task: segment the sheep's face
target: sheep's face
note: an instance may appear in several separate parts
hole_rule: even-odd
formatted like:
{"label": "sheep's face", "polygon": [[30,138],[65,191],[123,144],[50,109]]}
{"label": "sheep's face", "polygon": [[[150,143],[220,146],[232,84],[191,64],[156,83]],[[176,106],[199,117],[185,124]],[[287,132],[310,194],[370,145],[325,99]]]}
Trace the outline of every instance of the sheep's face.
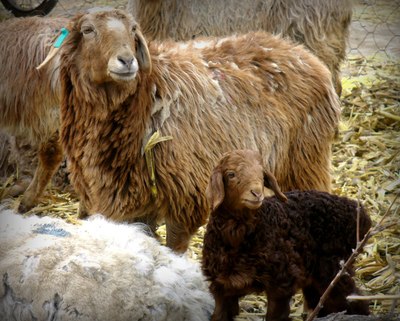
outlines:
{"label": "sheep's face", "polygon": [[274,176],[263,169],[261,156],[258,152],[250,150],[235,150],[224,155],[214,170],[206,191],[206,195],[213,211],[221,205],[230,210],[240,210],[247,208],[252,210],[260,207],[264,198],[264,185],[272,189],[280,199],[285,200],[286,198],[281,192]]}
{"label": "sheep's face", "polygon": [[135,81],[139,70],[140,69],[146,72],[150,71],[151,66],[150,57],[146,43],[133,17],[119,10],[114,10],[110,11],[100,12],[83,15],[75,20],[77,20],[73,25],[71,34],[75,34],[78,45],[76,49],[75,63],[81,72],[92,81],[99,84],[109,82],[125,83]]}

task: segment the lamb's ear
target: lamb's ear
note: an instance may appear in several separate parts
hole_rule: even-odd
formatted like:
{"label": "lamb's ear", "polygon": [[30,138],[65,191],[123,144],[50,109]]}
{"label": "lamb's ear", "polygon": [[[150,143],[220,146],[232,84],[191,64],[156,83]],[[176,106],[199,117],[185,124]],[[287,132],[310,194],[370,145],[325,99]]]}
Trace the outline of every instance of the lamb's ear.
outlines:
{"label": "lamb's ear", "polygon": [[224,189],[223,176],[221,171],[217,168],[215,168],[211,176],[210,180],[205,192],[207,200],[209,203],[211,210],[214,211],[221,204],[224,199],[225,195]]}
{"label": "lamb's ear", "polygon": [[288,201],[287,200],[287,197],[282,193],[275,177],[272,173],[266,170],[264,170],[264,186],[271,189],[274,192],[278,199],[284,202]]}
{"label": "lamb's ear", "polygon": [[136,29],[135,34],[138,46],[137,49],[137,59],[141,70],[146,73],[150,73],[152,68],[151,59],[149,51],[146,40],[140,30]]}

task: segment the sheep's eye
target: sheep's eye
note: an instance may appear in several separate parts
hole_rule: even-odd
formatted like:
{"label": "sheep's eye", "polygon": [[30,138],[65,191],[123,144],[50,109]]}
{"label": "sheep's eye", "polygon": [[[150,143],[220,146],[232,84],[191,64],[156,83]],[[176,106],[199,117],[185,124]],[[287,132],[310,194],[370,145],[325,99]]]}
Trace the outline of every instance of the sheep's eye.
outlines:
{"label": "sheep's eye", "polygon": [[231,179],[235,178],[235,173],[233,172],[228,172],[227,171],[226,176],[228,179]]}
{"label": "sheep's eye", "polygon": [[131,31],[133,32],[131,33],[135,33],[137,29],[137,25],[133,25]]}
{"label": "sheep's eye", "polygon": [[88,35],[94,33],[95,31],[93,27],[91,26],[84,26],[81,28],[81,32],[85,35]]}

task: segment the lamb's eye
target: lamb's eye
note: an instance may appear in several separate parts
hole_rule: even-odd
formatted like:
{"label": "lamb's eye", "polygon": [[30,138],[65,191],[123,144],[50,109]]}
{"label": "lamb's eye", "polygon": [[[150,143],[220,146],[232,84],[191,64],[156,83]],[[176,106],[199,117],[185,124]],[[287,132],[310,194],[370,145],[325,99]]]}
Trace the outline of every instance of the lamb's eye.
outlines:
{"label": "lamb's eye", "polygon": [[229,179],[231,179],[235,178],[235,173],[231,171],[226,173],[226,177]]}

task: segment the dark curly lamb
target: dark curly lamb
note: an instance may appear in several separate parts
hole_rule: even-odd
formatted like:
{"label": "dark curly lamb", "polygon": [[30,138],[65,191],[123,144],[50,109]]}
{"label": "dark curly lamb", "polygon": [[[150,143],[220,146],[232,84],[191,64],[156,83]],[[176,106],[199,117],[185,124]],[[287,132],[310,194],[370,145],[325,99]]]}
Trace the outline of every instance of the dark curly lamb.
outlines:
{"label": "dark curly lamb", "polygon": [[[282,193],[273,175],[263,170],[260,153],[249,150],[238,150],[225,154],[213,172],[206,193],[211,209],[211,214],[204,239],[203,257],[202,264],[204,273],[210,282],[210,289],[215,299],[216,305],[212,320],[231,320],[239,312],[238,299],[242,296],[255,292],[265,291],[268,299],[266,320],[289,320],[290,298],[301,288],[308,309],[314,309],[323,293],[340,268],[340,261],[345,260],[349,257],[356,246],[357,212],[359,212],[361,238],[371,226],[371,220],[361,205],[358,209],[357,202],[349,199],[318,191],[295,191]],[[345,311],[349,314],[369,314],[367,302],[347,302],[346,295],[359,292],[352,278],[355,272],[351,269],[340,280],[331,293],[318,316],[323,316],[333,312]],[[264,197],[264,186],[272,189],[277,196]]]}

